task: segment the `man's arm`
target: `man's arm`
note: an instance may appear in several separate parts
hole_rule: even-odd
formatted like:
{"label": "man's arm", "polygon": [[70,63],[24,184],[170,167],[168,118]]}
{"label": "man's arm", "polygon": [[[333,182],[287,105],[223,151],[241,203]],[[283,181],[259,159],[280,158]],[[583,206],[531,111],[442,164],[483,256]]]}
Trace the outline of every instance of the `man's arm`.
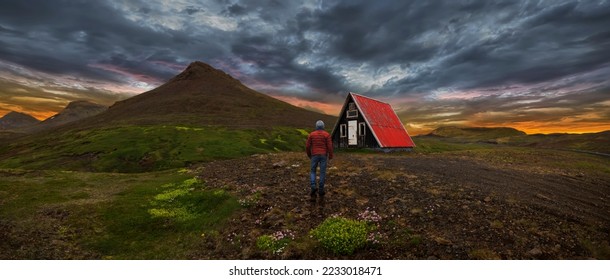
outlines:
{"label": "man's arm", "polygon": [[311,158],[311,134],[310,134],[307,139],[306,142],[306,151],[308,158]]}
{"label": "man's arm", "polygon": [[329,159],[333,159],[333,145],[332,140],[330,134],[326,139],[326,145],[328,156]]}

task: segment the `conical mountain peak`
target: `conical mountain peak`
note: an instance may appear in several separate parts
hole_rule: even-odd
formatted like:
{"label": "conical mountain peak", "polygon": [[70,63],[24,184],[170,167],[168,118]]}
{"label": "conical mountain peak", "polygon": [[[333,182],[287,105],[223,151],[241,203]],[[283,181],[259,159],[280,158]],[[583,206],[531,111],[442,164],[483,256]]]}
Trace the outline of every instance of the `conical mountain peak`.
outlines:
{"label": "conical mountain peak", "polygon": [[125,100],[117,102],[102,114],[83,123],[83,125],[95,125],[112,123],[146,125],[155,124],[174,124],[209,125],[231,127],[275,127],[280,126],[303,127],[311,126],[316,120],[321,119],[330,123],[335,122],[333,117],[309,111],[294,106],[251,89],[222,71],[200,61],[196,61],[187,66],[183,71],[164,84],[156,88]]}
{"label": "conical mountain peak", "polygon": [[187,68],[182,72],[170,80],[169,82],[182,81],[207,81],[239,83],[240,82],[224,72],[213,67],[203,62],[199,61],[196,61],[189,64]]}
{"label": "conical mountain peak", "polygon": [[39,122],[38,120],[31,116],[27,114],[18,112],[11,111],[2,117],[0,117],[0,130],[20,128],[30,126],[35,124]]}
{"label": "conical mountain peak", "polygon": [[1,118],[12,119],[22,118],[27,119],[36,119],[31,116],[27,114],[19,112],[11,111],[8,113],[3,117]]}

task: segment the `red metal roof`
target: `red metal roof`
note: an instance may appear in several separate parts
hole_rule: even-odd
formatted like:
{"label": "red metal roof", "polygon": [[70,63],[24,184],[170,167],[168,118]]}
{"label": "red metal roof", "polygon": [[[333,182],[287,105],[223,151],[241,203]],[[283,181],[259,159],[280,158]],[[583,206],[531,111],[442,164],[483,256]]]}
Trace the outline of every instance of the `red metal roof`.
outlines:
{"label": "red metal roof", "polygon": [[356,105],[362,114],[365,120],[368,124],[379,144],[381,148],[399,148],[414,147],[415,145],[405,128],[396,114],[389,104],[363,96],[354,93],[350,93]]}

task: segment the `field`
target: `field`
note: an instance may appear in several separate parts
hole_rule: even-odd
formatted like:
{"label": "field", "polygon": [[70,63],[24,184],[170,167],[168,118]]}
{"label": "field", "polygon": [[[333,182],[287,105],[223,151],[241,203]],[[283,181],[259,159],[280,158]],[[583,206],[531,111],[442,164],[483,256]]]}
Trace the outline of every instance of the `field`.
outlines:
{"label": "field", "polygon": [[[153,146],[171,145],[175,152],[162,152],[151,165],[126,163],[119,174],[105,158],[116,160],[123,158],[107,147],[98,147],[99,157],[92,161],[69,155],[85,155],[89,150],[79,150],[79,145],[57,144],[55,149],[42,148],[41,159],[51,159],[63,154],[66,165],[59,165],[58,161],[28,160],[26,153],[2,161],[0,185],[0,259],[460,259],[610,259],[610,160],[603,156],[572,152],[479,143],[457,143],[435,138],[414,139],[419,147],[410,153],[339,152],[329,167],[328,192],[325,200],[310,201],[308,194],[308,161],[303,152],[289,152],[299,149],[304,136],[297,130],[282,129],[264,134],[248,134],[243,146],[255,148],[221,158],[222,153],[189,159],[200,140],[188,142],[197,132],[181,135],[182,127],[154,127],[168,138],[146,144]],[[120,130],[69,136],[70,144],[102,137],[116,145],[130,143],[130,134]],[[210,128],[207,135],[222,135],[226,130]],[[133,144],[128,146],[138,151],[151,151]],[[321,236],[329,236],[331,243]]]}

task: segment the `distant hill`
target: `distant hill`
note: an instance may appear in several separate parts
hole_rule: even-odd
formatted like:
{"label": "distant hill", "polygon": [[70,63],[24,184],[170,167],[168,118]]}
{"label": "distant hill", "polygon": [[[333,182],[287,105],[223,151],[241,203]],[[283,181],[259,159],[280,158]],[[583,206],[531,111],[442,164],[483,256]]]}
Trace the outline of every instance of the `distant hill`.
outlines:
{"label": "distant hill", "polygon": [[202,126],[217,126],[239,128],[268,128],[282,126],[286,127],[313,128],[316,120],[321,119],[325,121],[329,127],[333,125],[336,119],[335,117],[303,109],[258,92],[247,87],[229,75],[202,62],[193,62],[182,72],[164,84],[152,90],[114,104],[108,110],[96,117],[83,122],[82,126],[105,126],[115,124],[131,124],[140,125],[163,124],[184,124]]}
{"label": "distant hill", "polygon": [[36,124],[40,122],[40,121],[33,117],[27,114],[18,112],[12,111],[0,118],[0,130],[9,130],[22,128],[31,126]]}
{"label": "distant hill", "polygon": [[97,115],[104,111],[109,107],[88,101],[82,100],[77,100],[69,103],[62,111],[27,129],[26,132],[35,132],[57,127],[93,116]]}
{"label": "distant hill", "polygon": [[482,141],[493,140],[506,137],[522,136],[526,135],[526,133],[513,128],[507,127],[461,127],[448,126],[444,127],[440,127],[434,130],[427,135],[429,136],[433,136],[449,138],[453,138],[469,140]]}
{"label": "distant hill", "polygon": [[562,149],[600,153],[610,155],[610,131],[604,131],[596,133],[572,134],[563,133],[549,134],[536,134],[518,137],[512,137],[502,140],[501,143],[513,145],[543,148],[558,149]]}
{"label": "distant hill", "polygon": [[431,145],[431,149],[445,147],[442,145],[450,145],[450,143],[483,143],[504,144],[514,146],[521,146],[552,149],[571,150],[586,152],[607,154],[610,155],[610,131],[605,131],[597,133],[573,134],[564,133],[546,134],[537,134],[527,135],[526,133],[510,127],[496,127],[492,128],[482,127],[449,127],[440,127],[428,134],[423,136],[419,136],[420,139],[427,139],[431,142],[433,138],[443,141]]}

